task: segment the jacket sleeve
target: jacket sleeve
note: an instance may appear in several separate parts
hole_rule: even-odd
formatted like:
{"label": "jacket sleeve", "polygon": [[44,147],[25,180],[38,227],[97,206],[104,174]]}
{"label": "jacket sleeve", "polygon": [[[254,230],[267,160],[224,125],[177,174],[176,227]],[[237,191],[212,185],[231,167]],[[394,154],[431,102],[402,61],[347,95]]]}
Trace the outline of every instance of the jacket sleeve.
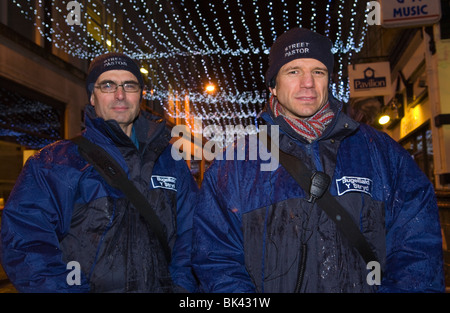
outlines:
{"label": "jacket sleeve", "polygon": [[241,193],[239,189],[238,178],[228,175],[229,171],[234,171],[233,166],[234,162],[222,161],[216,161],[208,170],[203,181],[194,215],[193,258],[193,264],[195,272],[199,279],[202,292],[240,293],[245,292],[255,292],[255,288],[245,267],[243,236],[241,227],[240,204],[239,198]]}
{"label": "jacket sleeve", "polygon": [[3,211],[1,230],[1,258],[4,269],[12,283],[19,292],[89,292],[89,285],[81,272],[72,272],[80,270],[64,263],[59,245],[59,240],[70,225],[73,203],[73,189],[68,186],[69,177],[55,175],[53,166],[59,166],[55,163],[51,164],[47,163],[44,167],[37,158],[32,157],[27,162],[19,177]]}
{"label": "jacket sleeve", "polygon": [[439,219],[439,214],[434,191],[432,184],[420,169],[406,150],[395,143],[390,145],[390,168],[387,174],[391,176],[391,182],[392,186],[387,199],[385,216],[386,230],[386,264],[379,292],[443,292],[445,289],[443,269],[443,256],[441,230]]}
{"label": "jacket sleeve", "polygon": [[188,291],[191,292],[198,292],[198,284],[194,275],[191,262],[192,240],[192,225],[194,205],[198,191],[198,186],[193,177],[185,161],[177,161],[176,169],[179,182],[177,185],[177,237],[174,245],[170,270],[173,280],[178,287],[181,287],[180,292]]}

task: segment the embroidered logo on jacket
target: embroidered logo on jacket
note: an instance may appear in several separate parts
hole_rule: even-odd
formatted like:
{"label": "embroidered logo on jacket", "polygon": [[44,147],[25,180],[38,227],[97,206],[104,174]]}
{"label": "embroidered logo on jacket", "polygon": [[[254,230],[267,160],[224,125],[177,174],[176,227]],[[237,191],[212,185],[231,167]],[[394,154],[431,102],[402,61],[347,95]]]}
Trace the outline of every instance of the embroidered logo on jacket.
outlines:
{"label": "embroidered logo on jacket", "polygon": [[360,177],[345,176],[340,179],[336,179],[337,189],[338,195],[340,196],[348,192],[354,191],[359,192],[363,192],[372,195],[372,180],[368,178]]}
{"label": "embroidered logo on jacket", "polygon": [[177,191],[176,186],[176,178],[174,177],[166,176],[152,175],[151,180],[153,188],[162,188]]}

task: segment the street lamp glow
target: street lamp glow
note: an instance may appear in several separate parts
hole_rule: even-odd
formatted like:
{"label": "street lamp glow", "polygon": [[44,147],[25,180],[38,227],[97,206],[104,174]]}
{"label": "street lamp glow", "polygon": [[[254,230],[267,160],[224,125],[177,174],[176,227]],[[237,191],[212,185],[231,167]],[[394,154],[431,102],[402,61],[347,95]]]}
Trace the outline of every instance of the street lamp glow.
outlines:
{"label": "street lamp glow", "polygon": [[389,115],[382,115],[379,119],[378,121],[380,125],[384,125],[388,123],[390,120],[390,119]]}
{"label": "street lamp glow", "polygon": [[212,84],[208,84],[206,87],[206,91],[209,92],[213,92],[215,90],[215,86]]}

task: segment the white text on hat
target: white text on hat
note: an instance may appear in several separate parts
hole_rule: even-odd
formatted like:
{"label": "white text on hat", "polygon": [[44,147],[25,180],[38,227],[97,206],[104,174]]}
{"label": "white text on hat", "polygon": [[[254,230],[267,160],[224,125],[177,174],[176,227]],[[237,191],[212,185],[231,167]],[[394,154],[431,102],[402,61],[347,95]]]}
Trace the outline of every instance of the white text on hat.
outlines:
{"label": "white text on hat", "polygon": [[285,53],[284,57],[288,57],[292,55],[301,53],[301,54],[305,53],[309,53],[309,48],[308,48],[310,44],[309,42],[301,42],[293,44],[292,44],[286,47],[285,49]]}

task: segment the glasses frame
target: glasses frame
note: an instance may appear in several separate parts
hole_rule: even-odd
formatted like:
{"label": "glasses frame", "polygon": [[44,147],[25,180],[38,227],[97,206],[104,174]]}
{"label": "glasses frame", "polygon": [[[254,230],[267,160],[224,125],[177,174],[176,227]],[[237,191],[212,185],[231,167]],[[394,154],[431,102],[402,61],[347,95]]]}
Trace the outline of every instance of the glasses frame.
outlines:
{"label": "glasses frame", "polygon": [[[97,85],[96,85],[93,87],[100,89],[101,92],[104,93],[113,93],[117,92],[118,88],[121,86],[125,93],[136,93],[142,90],[142,87],[136,82],[126,82],[122,84],[118,84],[114,82],[104,82]],[[106,91],[102,88],[107,84],[110,84],[112,88],[113,87],[116,86],[110,91]],[[131,85],[139,87],[136,89],[138,90],[126,90],[126,85]]]}

